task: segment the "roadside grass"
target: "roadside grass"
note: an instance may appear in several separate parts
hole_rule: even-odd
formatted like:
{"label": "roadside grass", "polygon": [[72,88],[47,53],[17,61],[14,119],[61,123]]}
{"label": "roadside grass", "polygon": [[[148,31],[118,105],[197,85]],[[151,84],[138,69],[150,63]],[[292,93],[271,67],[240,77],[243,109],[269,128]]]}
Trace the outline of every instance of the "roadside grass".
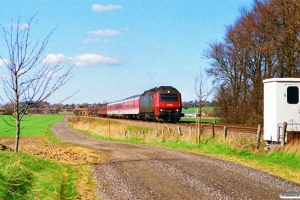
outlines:
{"label": "roadside grass", "polygon": [[297,152],[289,153],[284,153],[283,150],[275,151],[268,153],[259,153],[249,150],[233,148],[228,143],[223,141],[221,142],[216,139],[202,139],[199,145],[185,143],[187,142],[173,141],[154,142],[151,144],[155,145],[175,149],[187,150],[192,152],[199,153],[212,156],[217,157],[231,161],[250,167],[262,170],[294,182],[300,183],[300,156]]}
{"label": "roadside grass", "polygon": [[148,144],[175,149],[185,150],[210,156],[217,157],[231,161],[250,167],[262,170],[294,182],[300,183],[300,156],[297,152],[289,153],[285,153],[281,150],[282,151],[276,151],[269,153],[259,153],[249,150],[233,148],[227,142],[221,141],[221,142],[216,139],[202,139],[199,145],[195,144],[190,144],[186,142],[178,141],[173,141],[151,142]]}
{"label": "roadside grass", "polygon": [[[77,199],[79,194],[78,193],[77,188],[82,188],[82,180],[86,178],[82,176],[84,170],[84,176],[92,177],[91,167],[88,165],[73,166],[68,164],[62,164],[58,162],[43,159],[33,155],[27,154],[21,152],[15,153],[11,151],[0,151],[0,200],[13,199]],[[52,133],[50,128],[54,123],[63,119],[64,117],[60,115],[34,115],[28,116],[22,122],[23,131],[20,136],[31,137],[34,141],[34,136],[45,136],[45,143],[53,144],[57,144],[61,143]],[[0,118],[0,138],[3,137],[15,136],[14,127],[11,127]],[[88,187],[92,192],[94,186],[90,180]],[[7,116],[2,116],[8,120],[12,120]]]}
{"label": "roadside grass", "polygon": [[[98,134],[92,132],[88,130],[80,130],[91,136],[99,139],[106,140],[121,142],[129,142],[141,144],[145,144],[169,148],[178,150],[182,150],[197,153],[208,156],[211,156],[227,160],[244,165],[249,167],[259,169],[268,172],[272,174],[295,182],[300,183],[300,154],[295,152],[289,153],[285,153],[284,150],[278,150],[271,152],[266,152],[262,150],[259,151],[253,150],[242,149],[232,145],[229,141],[220,140],[219,138],[212,139],[210,136],[206,138],[205,136],[202,137],[199,145],[194,143],[189,143],[184,141],[174,140],[160,140],[146,141],[139,137],[134,137],[114,138],[102,136]],[[69,124],[71,127],[73,126]]]}
{"label": "roadside grass", "polygon": [[16,153],[9,151],[1,151],[0,154],[0,199],[74,199],[76,195],[75,183],[74,181],[78,176],[75,170],[69,165],[63,165],[53,161],[46,160],[20,152],[16,154]]}

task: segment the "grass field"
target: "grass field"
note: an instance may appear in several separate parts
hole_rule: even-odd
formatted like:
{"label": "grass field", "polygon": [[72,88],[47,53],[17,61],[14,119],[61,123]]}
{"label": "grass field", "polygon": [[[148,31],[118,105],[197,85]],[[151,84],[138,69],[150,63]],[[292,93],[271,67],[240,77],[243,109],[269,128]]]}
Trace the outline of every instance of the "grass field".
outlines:
{"label": "grass field", "polygon": [[[199,107],[192,107],[185,109],[186,108],[182,108],[182,113],[183,113],[189,114],[196,113],[196,109],[199,109]],[[201,110],[203,113],[212,113],[214,111],[215,107],[209,106],[205,107],[202,107]]]}
{"label": "grass field", "polygon": [[[52,124],[63,119],[63,115],[26,115],[21,122],[21,137],[24,136],[45,136],[45,129],[47,125]],[[10,117],[12,116],[3,115],[0,119],[0,137],[3,136],[15,136],[15,127],[13,126],[8,125],[4,120],[8,122],[13,125],[15,124],[14,118]]]}
{"label": "grass field", "polygon": [[[220,123],[221,121],[221,119],[220,118],[212,117],[207,117],[203,116],[202,118],[201,116],[201,122],[206,123]],[[199,109],[199,107],[191,107],[187,109],[183,108],[182,109],[182,113],[187,114],[195,114],[197,109]],[[215,108],[216,107],[202,107],[201,112],[207,114],[212,114]],[[191,122],[191,123],[195,122],[195,117],[181,117],[180,121],[185,122]]]}
{"label": "grass field", "polygon": [[[204,123],[219,123],[221,122],[220,118],[208,117],[201,117],[201,122]],[[195,118],[193,117],[181,117],[180,121],[183,122],[189,122],[193,123],[195,122]]]}

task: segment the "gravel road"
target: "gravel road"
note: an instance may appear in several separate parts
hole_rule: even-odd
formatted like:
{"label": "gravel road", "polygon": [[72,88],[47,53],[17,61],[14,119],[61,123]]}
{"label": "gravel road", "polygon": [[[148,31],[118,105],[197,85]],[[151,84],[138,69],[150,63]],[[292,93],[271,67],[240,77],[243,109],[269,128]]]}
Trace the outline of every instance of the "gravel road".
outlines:
{"label": "gravel road", "polygon": [[218,159],[196,154],[150,146],[116,142],[104,141],[92,138],[79,131],[70,129],[65,120],[52,125],[52,130],[56,137],[64,142],[71,143],[95,149],[100,153],[107,155],[110,159],[100,164],[93,164],[93,176],[97,183],[97,196],[102,199],[173,199],[260,199],[280,199],[279,194],[282,192],[300,191],[300,185],[285,180],[260,171],[246,167],[230,162]]}

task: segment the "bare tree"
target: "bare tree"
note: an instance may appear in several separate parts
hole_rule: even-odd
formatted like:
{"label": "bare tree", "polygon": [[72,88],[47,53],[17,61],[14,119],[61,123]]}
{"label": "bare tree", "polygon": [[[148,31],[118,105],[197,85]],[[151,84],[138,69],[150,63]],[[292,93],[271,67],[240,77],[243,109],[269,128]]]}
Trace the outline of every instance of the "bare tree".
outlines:
{"label": "bare tree", "polygon": [[[213,88],[210,88],[210,90],[207,86],[207,79],[203,74],[201,70],[200,71],[199,76],[195,77],[195,92],[198,98],[199,102],[199,112],[200,113],[196,113],[196,122],[198,131],[197,140],[198,144],[200,143],[201,127],[201,110],[204,105],[205,107],[205,104],[210,95],[213,93]],[[197,116],[199,114],[199,119]],[[197,120],[198,119],[200,120]]]}
{"label": "bare tree", "polygon": [[34,16],[29,19],[27,24],[21,24],[19,17],[17,24],[12,24],[8,26],[1,26],[2,30],[1,35],[5,42],[8,55],[7,59],[0,55],[1,60],[5,65],[8,71],[7,75],[1,77],[6,98],[8,99],[9,104],[13,111],[11,116],[14,118],[15,124],[9,124],[15,126],[16,132],[15,146],[14,151],[18,153],[19,139],[21,132],[21,122],[24,116],[28,111],[30,107],[34,107],[40,105],[42,102],[47,100],[53,93],[66,84],[68,80],[72,77],[71,68],[64,71],[60,60],[58,63],[54,64],[49,63],[49,60],[45,60],[45,56],[44,52],[51,36],[55,30],[55,28],[51,30],[49,34],[42,40],[37,39],[36,41],[32,41],[31,30],[38,21]]}
{"label": "bare tree", "polygon": [[240,16],[232,25],[228,26],[223,42],[216,42],[211,44],[206,55],[211,61],[211,67],[206,71],[218,85],[217,96],[217,103],[228,122],[253,124],[262,123],[263,115],[263,80],[267,78],[278,77],[300,77],[300,39],[299,41],[300,25],[299,21],[300,15],[300,5],[299,1],[291,0],[255,0],[253,6],[250,10],[245,9],[241,10]]}

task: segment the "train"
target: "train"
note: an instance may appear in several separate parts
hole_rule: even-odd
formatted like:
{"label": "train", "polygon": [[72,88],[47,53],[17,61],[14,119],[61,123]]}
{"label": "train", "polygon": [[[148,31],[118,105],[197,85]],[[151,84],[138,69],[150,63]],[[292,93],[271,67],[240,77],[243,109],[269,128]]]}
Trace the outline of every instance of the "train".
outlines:
{"label": "train", "polygon": [[175,122],[179,121],[181,117],[182,105],[181,93],[175,88],[171,86],[160,86],[145,91],[141,95],[136,95],[120,100],[105,104],[99,106],[98,111],[98,116],[103,117],[116,117],[129,119],[133,119],[155,121],[162,121]]}

